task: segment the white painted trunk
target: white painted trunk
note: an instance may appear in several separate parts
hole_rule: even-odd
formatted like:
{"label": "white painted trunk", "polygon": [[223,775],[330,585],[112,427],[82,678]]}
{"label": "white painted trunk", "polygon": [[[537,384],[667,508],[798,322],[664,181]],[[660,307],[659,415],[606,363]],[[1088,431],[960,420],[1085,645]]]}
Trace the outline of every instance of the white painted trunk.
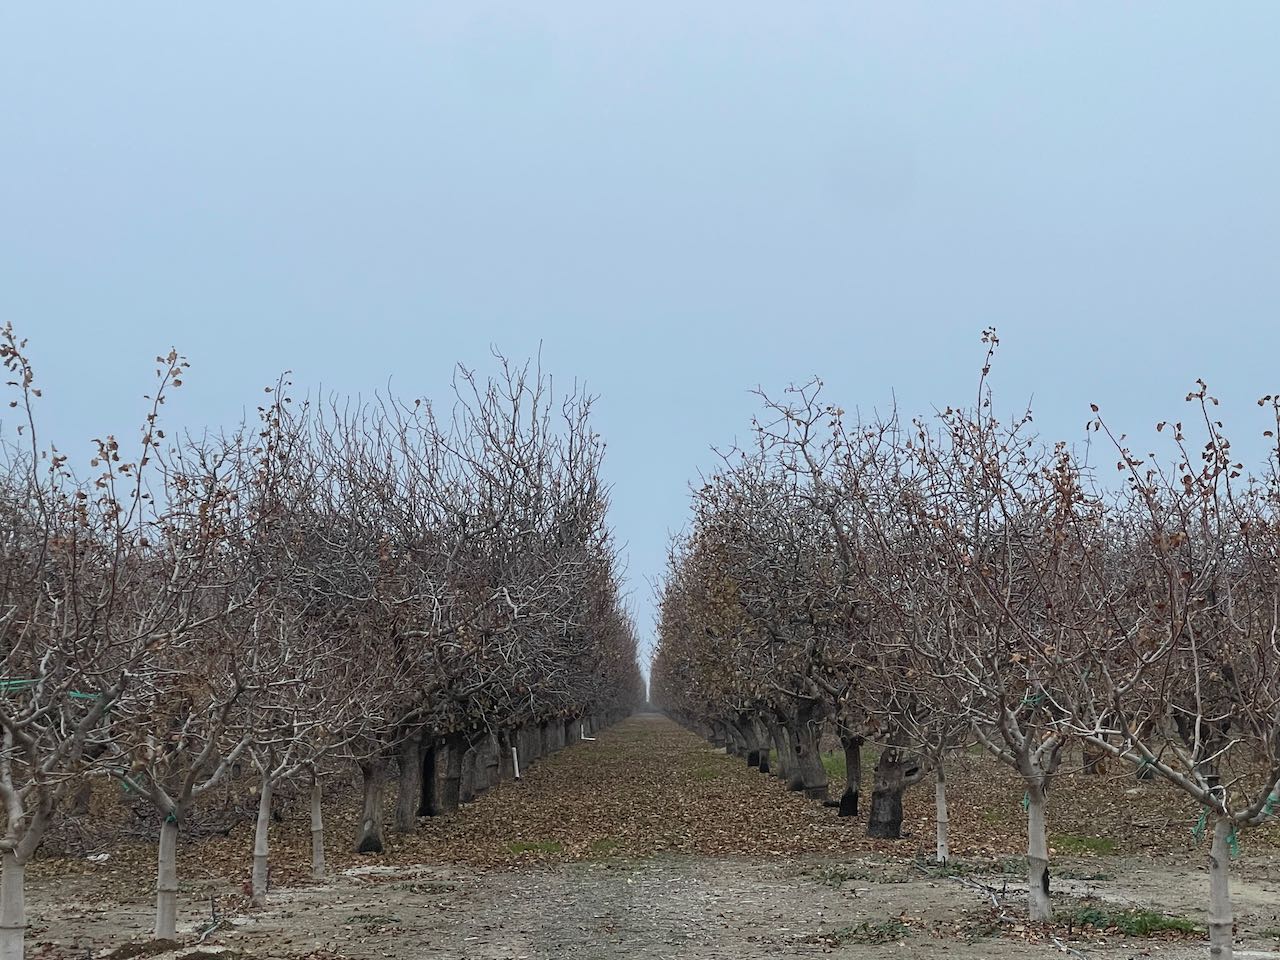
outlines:
{"label": "white painted trunk", "polygon": [[24,939],[26,920],[24,882],[25,867],[11,852],[3,855],[3,865],[0,871],[0,960],[23,960]]}
{"label": "white painted trunk", "polygon": [[264,774],[261,779],[259,801],[255,831],[251,885],[251,904],[256,907],[262,907],[266,905],[269,869],[269,831],[273,786],[269,775]]}
{"label": "white painted trunk", "polygon": [[1028,852],[1029,916],[1033,922],[1048,921],[1052,919],[1049,890],[1047,826],[1046,813],[1047,800],[1043,787],[1036,783],[1031,783],[1028,790]]}
{"label": "white painted trunk", "polygon": [[312,878],[319,880],[324,878],[326,870],[323,835],[322,806],[321,807],[322,793],[321,781],[317,778],[313,778],[310,801],[311,823],[312,853]]}
{"label": "white painted trunk", "polygon": [[936,863],[945,864],[949,858],[949,821],[946,794],[946,783],[944,769],[941,763],[937,763],[936,772],[935,796],[936,800]]}
{"label": "white painted trunk", "polygon": [[176,922],[178,883],[176,863],[178,824],[176,820],[166,818],[160,829],[157,882],[156,917],[154,939],[174,939],[176,935]]}
{"label": "white painted trunk", "polygon": [[1228,839],[1232,829],[1230,821],[1225,818],[1218,818],[1214,825],[1209,861],[1210,891],[1210,907],[1208,921],[1209,943],[1209,956],[1215,960],[1230,960],[1233,956],[1233,929],[1234,921],[1230,893],[1230,853]]}

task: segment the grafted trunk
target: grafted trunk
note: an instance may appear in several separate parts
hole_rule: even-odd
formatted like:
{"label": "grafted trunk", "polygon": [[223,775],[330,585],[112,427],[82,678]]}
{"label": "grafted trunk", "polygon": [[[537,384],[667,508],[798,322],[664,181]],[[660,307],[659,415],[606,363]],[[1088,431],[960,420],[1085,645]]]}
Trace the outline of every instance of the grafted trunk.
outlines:
{"label": "grafted trunk", "polygon": [[380,760],[360,762],[363,784],[363,803],[356,848],[357,853],[383,853],[383,810],[385,790],[385,763]]}
{"label": "grafted trunk", "polygon": [[1229,839],[1232,828],[1230,821],[1225,818],[1217,818],[1214,824],[1208,864],[1210,881],[1210,907],[1208,916],[1209,956],[1215,960],[1231,960],[1234,951],[1233,938],[1234,919],[1230,893],[1230,844]]}
{"label": "grafted trunk", "polygon": [[5,852],[0,869],[0,960],[23,960],[26,921],[25,898],[25,867],[12,852]]}
{"label": "grafted trunk", "polygon": [[326,869],[323,833],[322,804],[322,786],[319,778],[313,774],[310,798],[311,833],[312,847],[312,875],[313,879],[319,880],[324,878]]}
{"label": "grafted trunk", "polygon": [[416,818],[422,803],[422,789],[423,767],[421,756],[422,733],[404,737],[399,746],[399,777],[393,827],[398,832],[412,832],[416,825]]}
{"label": "grafted trunk", "polygon": [[842,735],[841,740],[845,760],[846,776],[846,787],[840,798],[838,812],[838,817],[857,817],[859,812],[860,785],[862,774],[861,752],[864,739],[858,736]]}
{"label": "grafted trunk", "polygon": [[942,761],[938,758],[935,768],[936,835],[936,863],[945,864],[949,859],[949,818],[947,805],[945,771]]}
{"label": "grafted trunk", "polygon": [[881,753],[875,769],[871,806],[868,819],[867,836],[885,839],[900,839],[901,827],[903,816],[902,797],[906,784],[906,758],[901,751],[893,747],[886,747]]}
{"label": "grafted trunk", "polygon": [[253,860],[251,879],[251,902],[253,906],[261,907],[266,905],[269,879],[269,830],[273,792],[273,785],[270,772],[263,772],[260,781],[259,803],[255,828]]}
{"label": "grafted trunk", "polygon": [[176,935],[176,925],[178,882],[176,863],[178,820],[171,814],[163,822],[160,829],[157,876],[156,917],[153,938],[158,939],[174,939]]}
{"label": "grafted trunk", "polygon": [[902,796],[905,790],[919,775],[919,761],[900,747],[891,744],[883,750],[877,763],[867,830],[868,836],[885,839],[900,839],[903,816]]}
{"label": "grafted trunk", "polygon": [[801,713],[798,722],[788,725],[788,732],[793,745],[794,765],[790,772],[789,789],[804,792],[808,798],[825,801],[828,797],[829,781],[821,760],[819,748],[819,724],[808,721],[808,711]]}
{"label": "grafted trunk", "polygon": [[1047,833],[1047,795],[1043,780],[1028,780],[1028,857],[1029,913],[1030,919],[1035,922],[1046,922],[1052,919],[1052,911],[1050,901],[1050,882]]}

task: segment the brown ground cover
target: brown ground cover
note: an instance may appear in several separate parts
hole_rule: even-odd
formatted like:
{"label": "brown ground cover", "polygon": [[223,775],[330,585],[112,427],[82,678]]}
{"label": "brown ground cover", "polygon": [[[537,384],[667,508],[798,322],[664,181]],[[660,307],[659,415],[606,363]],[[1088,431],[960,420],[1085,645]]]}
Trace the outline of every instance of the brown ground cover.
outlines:
{"label": "brown ground cover", "polygon": [[[266,911],[247,912],[243,895],[251,845],[251,823],[187,842],[180,853],[185,927],[194,937],[208,928],[215,909],[224,922],[206,941],[258,956],[429,956],[488,957],[595,956],[671,956],[718,956],[722,939],[737,957],[845,953],[870,956],[909,941],[916,951],[972,949],[974,957],[1056,949],[1052,937],[1132,956],[1136,941],[1089,928],[1087,904],[1097,901],[1117,910],[1154,904],[1173,915],[1200,922],[1202,845],[1191,836],[1198,811],[1162,784],[1068,770],[1054,786],[1049,817],[1065,917],[1061,930],[1036,930],[1018,921],[1023,795],[1015,777],[977,752],[957,756],[949,771],[955,869],[939,873],[926,864],[932,848],[933,792],[926,783],[907,794],[905,840],[869,841],[858,821],[843,820],[658,716],[632,719],[534,765],[522,782],[502,784],[449,818],[423,819],[414,834],[387,834],[387,852],[374,858],[353,853],[356,790],[330,790],[327,855],[334,879],[318,885],[307,880],[310,842],[305,804],[287,800],[273,829],[273,903]],[[34,956],[75,958],[144,935],[149,923],[154,847],[121,795],[105,789],[95,800],[95,829],[70,836],[68,849],[108,854],[101,863],[79,856],[44,857],[31,869]],[[1242,930],[1263,945],[1280,926],[1278,830],[1272,826],[1245,836],[1237,871]],[[1150,940],[1167,957],[1196,944],[1200,934],[1171,931]],[[250,805],[249,784],[235,784],[226,798],[232,808]]]}

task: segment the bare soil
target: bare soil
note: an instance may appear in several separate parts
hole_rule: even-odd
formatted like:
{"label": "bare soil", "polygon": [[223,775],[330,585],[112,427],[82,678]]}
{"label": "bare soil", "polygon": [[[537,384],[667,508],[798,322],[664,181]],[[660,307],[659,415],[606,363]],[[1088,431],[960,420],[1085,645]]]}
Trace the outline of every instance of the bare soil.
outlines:
{"label": "bare soil", "polygon": [[[943,872],[926,863],[932,845],[931,796],[908,795],[906,840],[867,841],[861,824],[796,795],[660,717],[644,714],[536,764],[521,782],[504,784],[448,819],[424,820],[412,835],[390,837],[386,854],[364,858],[348,851],[352,798],[339,797],[330,816],[330,881],[306,883],[306,811],[290,808],[273,841],[275,887],[268,909],[249,911],[241,894],[251,845],[249,826],[188,844],[182,852],[184,892],[180,925],[188,950],[203,935],[199,956],[270,958],[633,958],[944,957],[959,960],[1070,955],[1105,958],[1203,956],[1203,932],[1131,937],[1066,921],[1065,914],[1086,903],[1106,911],[1143,907],[1200,924],[1207,896],[1201,845],[1191,835],[1192,812],[1157,784],[1127,785],[1071,773],[1061,779],[1050,805],[1051,831],[1062,846],[1101,853],[1054,857],[1054,892],[1065,921],[1043,928],[1024,921],[1017,784],[979,755],[962,757],[951,776],[956,862]],[[38,861],[29,880],[32,958],[82,958],[144,939],[151,922],[151,844],[118,836],[101,862],[69,856]],[[1250,956],[1280,956],[1280,863],[1273,830],[1247,836],[1233,876],[1240,939]]]}

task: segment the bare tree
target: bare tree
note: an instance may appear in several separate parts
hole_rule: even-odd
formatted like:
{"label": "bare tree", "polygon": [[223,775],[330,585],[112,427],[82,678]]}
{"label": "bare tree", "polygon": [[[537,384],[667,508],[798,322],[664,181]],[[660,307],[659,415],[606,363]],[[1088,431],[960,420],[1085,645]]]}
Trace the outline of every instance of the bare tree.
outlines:
{"label": "bare tree", "polygon": [[[180,385],[186,364],[175,352],[157,359],[157,381],[134,460],[126,457],[114,436],[98,441],[91,466],[100,472],[86,483],[73,476],[66,455],[40,445],[35,434],[34,401],[40,394],[23,351],[25,344],[6,326],[0,348],[20,395],[11,405],[24,413],[17,432],[25,438],[25,451],[10,446],[3,493],[7,527],[3,553],[3,594],[0,627],[5,635],[4,681],[0,684],[0,793],[6,805],[7,829],[3,843],[4,873],[0,952],[6,957],[21,957],[24,926],[23,869],[66,796],[85,782],[87,758],[103,755],[107,720],[114,722],[155,652],[209,626],[210,618],[201,596],[218,565],[223,539],[208,532],[165,546],[166,533],[180,523],[180,511],[207,509],[219,496],[212,489],[190,489],[179,505],[155,494],[153,486],[163,474],[159,453],[164,437],[158,414],[170,391]],[[168,560],[160,577],[157,558]]]}
{"label": "bare tree", "polygon": [[1139,455],[1098,416],[1092,426],[1112,439],[1126,486],[1110,503],[1106,538],[1086,545],[1086,587],[1093,619],[1080,634],[1059,701],[1064,727],[1102,751],[1160,777],[1195,800],[1204,810],[1196,832],[1210,837],[1209,956],[1232,957],[1234,920],[1230,895],[1230,859],[1240,831],[1272,819],[1280,800],[1280,603],[1280,477],[1276,472],[1280,409],[1276,397],[1262,398],[1271,416],[1265,435],[1272,447],[1261,476],[1251,476],[1235,457],[1206,385],[1200,381],[1188,396],[1205,439],[1197,451],[1188,438],[1191,427],[1177,422],[1156,427],[1170,436],[1175,455],[1164,463],[1154,454]]}
{"label": "bare tree", "polygon": [[344,760],[362,768],[365,794],[358,849],[381,851],[385,774],[398,759],[401,785],[395,825],[411,830],[419,812],[446,813],[495,783],[513,746],[527,762],[625,714],[644,697],[633,628],[620,583],[620,563],[607,522],[610,495],[600,476],[604,446],[590,425],[591,398],[575,390],[559,399],[539,367],[500,362],[501,372],[487,381],[461,369],[452,414],[440,419],[429,404],[381,398],[368,405],[333,400],[292,409],[285,379],[269,390],[257,423],[234,431],[166,438],[158,414],[168,392],[180,385],[187,364],[175,353],[158,359],[158,384],[136,457],[128,460],[114,436],[97,442],[90,480],[77,479],[63,454],[35,440],[35,379],[13,332],[6,327],[0,345],[24,419],[6,447],[0,479],[0,632],[6,640],[0,694],[0,791],[7,813],[0,912],[0,957],[21,957],[24,925],[23,868],[64,801],[97,777],[114,777],[152,806],[160,818],[155,936],[170,939],[176,931],[178,835],[203,796],[249,767],[256,771],[258,801],[251,888],[255,904],[266,901],[272,801],[282,781],[310,780],[313,874],[324,874],[321,779]]}

